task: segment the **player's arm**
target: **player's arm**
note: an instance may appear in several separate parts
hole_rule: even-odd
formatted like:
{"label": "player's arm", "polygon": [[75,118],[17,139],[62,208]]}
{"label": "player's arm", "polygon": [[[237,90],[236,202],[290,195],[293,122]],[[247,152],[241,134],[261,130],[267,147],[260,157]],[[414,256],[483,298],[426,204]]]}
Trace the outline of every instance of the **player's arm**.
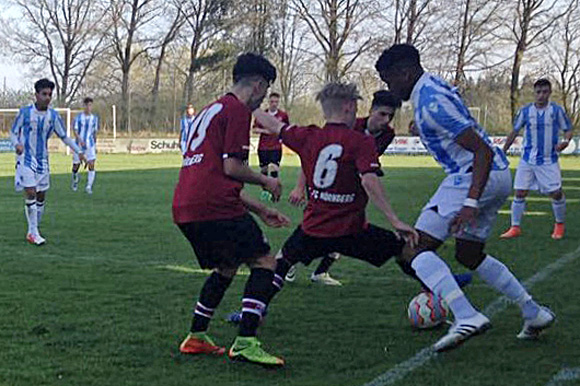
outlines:
{"label": "player's arm", "polygon": [[511,132],[507,138],[503,148],[504,153],[508,154],[507,153],[509,149],[515,140],[520,131],[524,124],[524,118],[523,107],[518,113],[514,121],[513,131]]}
{"label": "player's arm", "polygon": [[229,177],[244,183],[252,184],[261,186],[272,194],[274,201],[278,200],[281,194],[282,187],[279,179],[266,176],[260,173],[255,172],[239,158],[235,157],[228,157],[223,160],[224,173]]}
{"label": "player's arm", "polygon": [[242,192],[240,196],[243,203],[246,208],[251,212],[255,214],[267,225],[276,228],[286,226],[288,226],[291,222],[289,218],[277,210],[266,206],[259,202],[251,198]]}
{"label": "player's arm", "polygon": [[477,134],[473,128],[469,128],[459,135],[456,139],[456,143],[474,154],[474,159],[472,169],[472,182],[466,199],[464,205],[450,225],[451,233],[459,232],[466,225],[475,221],[477,211],[478,201],[482,194],[488,180],[492,165],[494,153],[488,144]]}
{"label": "player's arm", "polygon": [[257,109],[252,113],[261,127],[255,127],[254,131],[261,134],[267,134],[274,135],[278,136],[283,128],[287,124],[281,121],[267,113],[259,109]]}
{"label": "player's arm", "polygon": [[413,247],[417,244],[419,236],[415,229],[400,220],[394,211],[391,205],[384,189],[376,173],[370,172],[362,175],[361,179],[362,185],[371,201],[383,214],[396,231],[401,232],[406,241]]}
{"label": "player's arm", "polygon": [[556,150],[559,152],[564,150],[569,144],[572,139],[573,135],[572,125],[570,120],[567,116],[564,110],[560,108],[559,115],[560,126],[563,127],[564,133],[564,140],[557,145],[556,146]]}
{"label": "player's arm", "polygon": [[75,153],[79,154],[81,160],[84,160],[84,153],[81,149],[76,142],[66,135],[66,130],[65,132],[64,124],[60,116],[55,112],[53,112],[54,116],[54,130],[57,135],[65,145],[69,146]]}
{"label": "player's arm", "polygon": [[18,155],[22,154],[23,150],[23,146],[20,142],[20,134],[23,129],[24,114],[20,111],[14,122],[11,129],[10,134],[10,139],[12,144],[15,148],[15,150]]}
{"label": "player's arm", "polygon": [[290,192],[289,197],[289,202],[295,206],[299,206],[305,203],[305,198],[306,178],[303,171],[300,170],[294,189]]}

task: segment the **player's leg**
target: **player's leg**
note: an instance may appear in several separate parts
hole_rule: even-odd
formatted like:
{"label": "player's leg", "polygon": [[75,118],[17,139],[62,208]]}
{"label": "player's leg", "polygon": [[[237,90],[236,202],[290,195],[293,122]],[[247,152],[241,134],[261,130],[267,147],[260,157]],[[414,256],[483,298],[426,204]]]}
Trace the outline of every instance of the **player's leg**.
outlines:
{"label": "player's leg", "polygon": [[87,161],[88,167],[88,173],[87,184],[85,190],[88,194],[92,194],[92,189],[95,179],[96,175],[95,166],[95,160],[93,159],[94,160]]}
{"label": "player's leg", "polygon": [[[266,175],[268,175],[268,167],[270,163],[269,156],[269,151],[265,150],[258,150],[258,154],[259,164],[261,174]],[[271,196],[269,192],[264,189],[263,188],[260,197],[261,201],[265,201],[269,200]]]}
{"label": "player's leg", "polygon": [[[475,309],[459,286],[447,264],[435,252],[445,239],[449,237],[449,225],[454,216],[454,212],[447,213],[445,217],[438,212],[439,207],[425,207],[416,223],[416,227],[420,235],[419,245],[410,260],[411,266],[422,283],[434,293],[439,295],[446,301],[454,315],[455,319],[454,325],[449,329],[448,333],[435,343],[434,347],[435,351],[445,351],[456,347],[464,341],[485,331],[490,327],[489,319]],[[451,193],[447,194],[451,197]]]}
{"label": "player's leg", "polygon": [[37,227],[40,228],[41,223],[43,215],[44,215],[45,208],[46,194],[46,190],[42,190],[44,191],[37,191],[36,195],[37,215]]}
{"label": "player's leg", "polygon": [[514,182],[514,186],[515,196],[511,206],[511,225],[509,229],[500,236],[500,238],[506,239],[518,237],[521,235],[521,223],[526,207],[526,199],[529,189],[537,189],[537,182],[533,167],[523,160],[521,160],[516,171]]}
{"label": "player's leg", "polygon": [[481,278],[484,282],[504,295],[520,307],[524,321],[524,328],[517,337],[521,339],[528,339],[535,338],[544,329],[550,326],[556,318],[548,308],[539,306],[507,266],[491,255],[484,253],[485,243],[478,241],[458,238],[456,241],[456,257],[459,262],[468,268],[475,271]]}
{"label": "player's leg", "polygon": [[550,193],[552,200],[552,207],[554,215],[555,222],[553,231],[551,237],[557,240],[563,238],[565,233],[565,227],[566,203],[566,199],[562,189],[558,189],[557,191]]}
{"label": "player's leg", "polygon": [[561,171],[558,163],[536,166],[535,169],[539,187],[541,193],[548,194],[552,199],[552,206],[555,222],[553,231],[551,237],[557,240],[563,238],[565,233],[565,226],[566,200],[562,188]]}
{"label": "player's leg", "polygon": [[225,234],[228,230],[223,222],[203,222],[179,224],[180,230],[190,243],[197,257],[200,267],[213,270],[212,274],[207,278],[200,292],[194,307],[193,316],[189,333],[180,346],[180,352],[187,354],[210,354],[221,355],[225,353],[225,348],[216,345],[207,332],[215,310],[219,305],[225,293],[229,287],[240,263],[235,257],[235,248]]}
{"label": "player's leg", "polygon": [[331,267],[340,257],[339,253],[334,252],[324,256],[314,272],[312,273],[311,278],[312,282],[326,285],[335,286],[342,286],[341,282],[330,275],[329,271]]}
{"label": "player's leg", "polygon": [[78,173],[80,168],[81,163],[79,157],[76,153],[73,153],[72,175],[71,178],[71,188],[74,192],[78,190],[79,177]]}
{"label": "player's leg", "polygon": [[38,228],[38,211],[36,197],[36,187],[28,187],[24,189],[25,207],[25,214],[27,221],[28,226],[27,237],[26,237],[29,242],[36,245],[40,245],[44,243],[44,240],[40,236]]}

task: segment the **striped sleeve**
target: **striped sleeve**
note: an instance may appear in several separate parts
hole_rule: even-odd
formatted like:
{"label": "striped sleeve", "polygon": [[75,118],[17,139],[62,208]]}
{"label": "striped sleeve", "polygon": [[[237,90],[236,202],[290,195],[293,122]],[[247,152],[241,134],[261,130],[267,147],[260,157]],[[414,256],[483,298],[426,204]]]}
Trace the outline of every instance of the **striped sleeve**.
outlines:
{"label": "striped sleeve", "polygon": [[23,128],[24,116],[23,108],[22,110],[21,108],[12,126],[10,134],[10,138],[13,146],[16,146],[20,144],[20,135]]}
{"label": "striped sleeve", "polygon": [[517,114],[514,121],[513,129],[515,132],[519,132],[521,130],[525,123],[524,120],[524,109],[526,109],[526,107],[524,107],[520,109]]}
{"label": "striped sleeve", "polygon": [[559,126],[564,130],[562,131],[567,132],[571,130],[572,128],[571,122],[569,118],[564,110],[561,106],[558,106],[558,116]]}
{"label": "striped sleeve", "polygon": [[58,113],[54,110],[52,110],[53,118],[53,127],[56,134],[59,138],[64,139],[67,135],[66,136],[66,131],[63,120],[62,119]]}
{"label": "striped sleeve", "polygon": [[461,106],[461,101],[447,95],[441,94],[435,94],[427,99],[427,103],[423,104],[423,113],[424,119],[429,125],[442,131],[450,132],[455,139],[466,130],[474,126],[473,122],[468,115],[463,112],[465,106]]}

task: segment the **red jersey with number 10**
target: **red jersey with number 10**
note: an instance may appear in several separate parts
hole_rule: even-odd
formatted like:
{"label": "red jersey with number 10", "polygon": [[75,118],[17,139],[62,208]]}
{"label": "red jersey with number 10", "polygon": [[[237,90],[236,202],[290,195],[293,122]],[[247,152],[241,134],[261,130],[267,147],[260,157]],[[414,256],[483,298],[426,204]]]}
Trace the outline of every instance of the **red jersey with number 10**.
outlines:
{"label": "red jersey with number 10", "polygon": [[251,117],[251,110],[233,94],[227,94],[205,108],[197,115],[187,136],[183,162],[173,200],[173,218],[175,223],[182,223],[217,220],[233,218],[245,214],[246,210],[240,198],[243,183],[228,177],[223,171],[223,159],[233,156],[247,162],[249,152]]}
{"label": "red jersey with number 10", "polygon": [[379,166],[373,138],[349,128],[345,125],[328,123],[322,129],[316,126],[302,127],[290,126],[283,129],[281,137],[284,144],[299,154],[308,189],[309,196],[303,219],[302,228],[305,233],[317,237],[337,237],[361,232],[366,226],[365,208],[369,199],[361,184],[361,175],[370,172],[378,172]]}

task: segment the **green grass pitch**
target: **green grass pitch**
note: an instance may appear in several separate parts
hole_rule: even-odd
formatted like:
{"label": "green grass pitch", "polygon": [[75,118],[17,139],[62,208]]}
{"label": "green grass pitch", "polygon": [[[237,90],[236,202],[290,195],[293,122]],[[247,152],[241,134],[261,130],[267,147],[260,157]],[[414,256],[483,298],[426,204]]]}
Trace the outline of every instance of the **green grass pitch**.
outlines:
{"label": "green grass pitch", "polygon": [[[93,197],[70,191],[70,157],[53,154],[51,183],[42,230],[49,243],[39,248],[26,244],[22,196],[13,191],[13,154],[1,154],[0,159],[0,385],[180,385],[340,385],[357,386],[365,384],[435,341],[445,330],[418,332],[411,330],[405,316],[406,304],[419,290],[418,284],[404,276],[393,261],[378,269],[345,257],[331,271],[345,286],[335,289],[311,284],[308,279],[313,267],[300,267],[298,281],[288,285],[274,301],[260,337],[268,349],[288,360],[285,369],[268,370],[250,365],[231,363],[225,358],[180,356],[177,349],[189,326],[192,305],[207,274],[199,270],[192,251],[171,220],[171,200],[180,162],[179,155],[100,155]],[[536,299],[551,306],[558,316],[558,322],[539,342],[521,342],[514,339],[522,324],[515,305],[491,318],[495,328],[454,351],[438,357],[406,376],[398,385],[544,385],[564,367],[580,367],[580,337],[576,323],[580,317],[580,260],[575,260],[532,288]],[[529,215],[523,221],[524,236],[516,240],[500,241],[497,236],[509,225],[509,203],[501,213],[487,250],[508,264],[519,278],[526,279],[560,257],[579,248],[580,236],[580,158],[567,158],[562,161],[565,191],[568,198],[568,236],[560,242],[551,240],[552,218],[550,200],[535,195],[528,202]],[[386,157],[382,161],[387,173],[383,180],[396,210],[403,219],[412,223],[444,175],[428,157]],[[210,331],[220,344],[229,345],[237,331],[222,320],[226,313],[238,307],[247,271],[242,269],[217,312]],[[285,202],[298,172],[296,157],[286,157],[282,173],[285,190],[283,200],[276,206],[292,217],[294,227],[299,224],[301,212]],[[499,296],[476,279],[466,291],[476,305],[482,309]],[[292,229],[265,230],[274,249],[279,248]],[[453,245],[450,241],[439,251],[458,273],[465,271],[453,261]],[[372,222],[386,227],[385,220],[370,206],[367,214]],[[250,186],[249,191],[257,198],[259,190]],[[81,188],[87,179],[83,173]]]}

